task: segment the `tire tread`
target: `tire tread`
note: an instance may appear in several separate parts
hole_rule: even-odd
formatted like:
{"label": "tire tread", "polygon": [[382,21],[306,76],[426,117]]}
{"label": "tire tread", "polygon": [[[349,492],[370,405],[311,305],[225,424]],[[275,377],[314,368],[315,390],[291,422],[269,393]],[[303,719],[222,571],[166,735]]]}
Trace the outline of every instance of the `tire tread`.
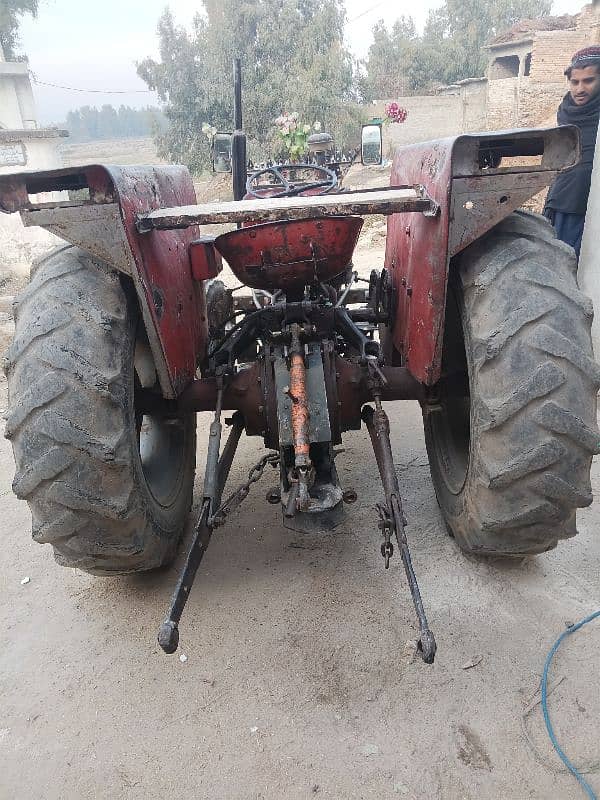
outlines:
{"label": "tire tread", "polygon": [[592,454],[600,452],[600,434],[596,420],[596,392],[600,384],[600,367],[593,359],[590,330],[593,315],[591,301],[577,288],[574,252],[557,239],[547,220],[529,212],[516,211],[458,256],[450,267],[462,298],[462,316],[470,375],[471,399],[471,444],[469,465],[462,491],[452,497],[442,484],[443,464],[437,459],[432,430],[426,422],[426,436],[434,483],[442,511],[460,546],[468,552],[496,555],[518,555],[543,552],[555,546],[558,540],[575,535],[575,510],[591,504],[590,471]]}
{"label": "tire tread", "polygon": [[[13,488],[18,497],[28,500],[32,514],[32,536],[37,542],[53,544],[57,562],[98,574],[112,574],[151,569],[161,566],[173,558],[183,523],[173,532],[162,528],[149,510],[131,443],[132,412],[126,352],[133,331],[130,304],[117,273],[72,246],[64,246],[38,261],[32,271],[32,280],[15,303],[16,332],[5,362],[9,388],[6,435],[12,442],[17,467]],[[193,479],[193,463],[186,510],[190,508]]]}

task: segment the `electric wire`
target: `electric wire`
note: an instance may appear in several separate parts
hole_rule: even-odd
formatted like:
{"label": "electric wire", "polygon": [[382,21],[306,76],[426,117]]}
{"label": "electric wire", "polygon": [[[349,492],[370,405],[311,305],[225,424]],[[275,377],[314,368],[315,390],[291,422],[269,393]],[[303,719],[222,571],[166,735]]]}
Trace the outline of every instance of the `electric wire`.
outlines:
{"label": "electric wire", "polygon": [[550,717],[547,704],[548,692],[548,675],[554,656],[563,640],[594,619],[600,617],[600,609],[574,624],[569,626],[558,638],[554,643],[547,656],[544,666],[541,684],[541,704],[545,725],[551,742],[556,752],[569,771],[581,785],[590,800],[598,800],[598,796],[583,776],[579,769],[575,766],[564,752],[557,739]]}
{"label": "electric wire", "polygon": [[347,21],[347,24],[350,24],[356,21],[366,15],[380,6],[384,4],[385,0],[381,0],[381,1],[374,4],[364,11],[353,17]]}
{"label": "electric wire", "polygon": [[149,89],[143,90],[140,89],[136,90],[117,90],[95,89],[67,86],[39,80],[34,73],[30,71],[30,75],[33,82],[37,85],[46,86],[70,91],[86,93],[113,94],[155,93],[154,91]]}

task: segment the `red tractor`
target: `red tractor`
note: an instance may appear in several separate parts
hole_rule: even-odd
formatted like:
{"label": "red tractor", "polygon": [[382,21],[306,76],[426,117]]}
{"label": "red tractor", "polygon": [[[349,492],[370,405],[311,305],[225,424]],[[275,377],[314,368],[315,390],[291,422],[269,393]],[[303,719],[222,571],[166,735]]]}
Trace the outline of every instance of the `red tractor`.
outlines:
{"label": "red tractor", "polygon": [[[590,335],[592,304],[577,288],[575,256],[540,215],[515,210],[579,157],[576,128],[472,134],[400,148],[395,154],[389,189],[336,193],[330,175],[316,166],[309,186],[298,187],[285,179],[274,195],[199,206],[186,168],[93,166],[0,176],[0,209],[59,235],[66,243],[36,263],[15,308],[16,333],[6,361],[10,398],[6,429],[16,460],[15,493],[30,503],[35,541],[52,544],[58,563],[104,576],[153,569],[173,560],[191,506],[196,458],[196,411],[213,411],[200,509],[191,547],[158,640],[166,653],[177,650],[179,619],[213,530],[241,502],[268,465],[278,468],[279,480],[266,499],[281,506],[284,524],[300,531],[333,530],[356,493],[340,485],[335,465],[344,432],[367,426],[383,486],[378,522],[386,568],[397,542],[419,620],[421,658],[431,664],[435,651],[409,554],[384,402],[413,399],[421,404],[433,482],[448,529],[463,550],[476,555],[523,555],[544,552],[575,533],[576,508],[591,504],[590,459],[600,448],[595,405],[600,369],[593,359]],[[374,264],[367,287],[356,288],[351,257],[366,214],[388,214],[385,264]],[[261,439],[266,449],[244,485],[224,499],[225,483],[242,433]],[[223,257],[250,293],[239,298],[217,280]],[[201,236],[202,224],[238,223],[238,228],[215,237]],[[37,202],[45,192],[72,192],[77,199]],[[230,433],[221,447],[224,421]]]}

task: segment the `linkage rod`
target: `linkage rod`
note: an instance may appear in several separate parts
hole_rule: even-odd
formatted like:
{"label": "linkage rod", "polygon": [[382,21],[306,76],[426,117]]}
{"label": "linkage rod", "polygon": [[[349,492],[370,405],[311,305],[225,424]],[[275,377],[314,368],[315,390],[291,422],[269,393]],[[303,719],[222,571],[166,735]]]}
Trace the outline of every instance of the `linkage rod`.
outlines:
{"label": "linkage rod", "polygon": [[[174,653],[177,649],[179,641],[178,625],[187,601],[199,566],[210,542],[213,530],[213,516],[219,505],[222,494],[244,426],[243,417],[239,412],[233,415],[232,428],[220,458],[218,458],[220,437],[221,391],[215,415],[215,420],[211,426],[211,437],[213,433],[213,426],[219,426],[219,430],[215,427],[216,448],[210,439],[205,478],[205,492],[199,517],[185,564],[172,597],[169,611],[159,630],[158,641],[162,649],[169,654]],[[215,461],[215,448],[217,456]]]}
{"label": "linkage rod", "polygon": [[375,396],[376,408],[364,406],[362,416],[370,435],[386,498],[387,511],[400,548],[402,561],[404,566],[420,628],[420,635],[418,649],[424,663],[433,663],[436,650],[435,638],[429,628],[418,584],[412,563],[405,531],[405,523],[397,476],[393,460],[390,438],[389,420],[381,405],[380,398]]}

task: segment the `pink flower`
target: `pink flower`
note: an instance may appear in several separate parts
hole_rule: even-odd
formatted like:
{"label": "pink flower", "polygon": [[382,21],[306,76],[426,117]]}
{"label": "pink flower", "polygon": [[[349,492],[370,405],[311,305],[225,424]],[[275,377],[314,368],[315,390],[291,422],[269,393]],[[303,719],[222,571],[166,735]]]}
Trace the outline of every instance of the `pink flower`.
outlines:
{"label": "pink flower", "polygon": [[407,117],[407,110],[399,106],[399,104],[395,101],[391,101],[385,105],[385,113],[388,120],[393,123],[403,123]]}

